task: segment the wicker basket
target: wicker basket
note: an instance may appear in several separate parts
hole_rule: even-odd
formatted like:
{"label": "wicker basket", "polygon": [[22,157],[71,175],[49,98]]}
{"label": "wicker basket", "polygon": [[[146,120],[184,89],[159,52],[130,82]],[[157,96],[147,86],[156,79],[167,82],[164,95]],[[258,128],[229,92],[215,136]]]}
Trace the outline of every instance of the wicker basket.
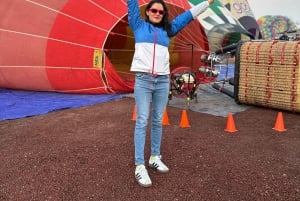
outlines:
{"label": "wicker basket", "polygon": [[285,110],[296,112],[300,112],[300,66],[299,62],[300,50],[300,41],[249,41],[240,43],[238,47],[237,46],[235,69],[235,85],[234,96],[237,103],[256,105]]}

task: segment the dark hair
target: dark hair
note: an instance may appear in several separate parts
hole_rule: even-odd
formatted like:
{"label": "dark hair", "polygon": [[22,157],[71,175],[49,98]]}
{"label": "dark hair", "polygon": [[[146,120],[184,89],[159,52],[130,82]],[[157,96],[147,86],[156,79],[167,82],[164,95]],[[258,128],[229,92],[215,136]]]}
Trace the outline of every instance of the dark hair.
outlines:
{"label": "dark hair", "polygon": [[[151,0],[146,7],[145,12],[146,17],[146,21],[156,26],[161,27],[166,31],[169,37],[175,36],[174,35],[171,31],[171,26],[169,22],[169,14],[168,9],[164,1],[162,0]],[[152,23],[149,19],[149,17],[146,13],[147,10],[148,12],[154,3],[158,3],[162,5],[165,12],[165,13],[160,23],[156,24]]]}

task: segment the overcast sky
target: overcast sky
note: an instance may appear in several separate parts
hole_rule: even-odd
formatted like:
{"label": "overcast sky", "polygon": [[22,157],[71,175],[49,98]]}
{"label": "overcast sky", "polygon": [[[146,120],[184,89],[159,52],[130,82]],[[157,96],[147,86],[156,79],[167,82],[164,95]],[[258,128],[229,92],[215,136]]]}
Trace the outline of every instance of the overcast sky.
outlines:
{"label": "overcast sky", "polygon": [[256,19],[257,19],[265,15],[282,15],[288,17],[293,21],[299,25],[300,23],[300,0],[247,0],[254,14]]}

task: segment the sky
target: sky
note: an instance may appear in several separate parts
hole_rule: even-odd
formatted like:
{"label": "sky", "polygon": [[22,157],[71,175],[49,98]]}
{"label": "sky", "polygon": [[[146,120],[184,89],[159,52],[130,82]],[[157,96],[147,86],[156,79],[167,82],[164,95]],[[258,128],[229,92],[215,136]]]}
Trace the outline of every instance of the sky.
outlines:
{"label": "sky", "polygon": [[300,0],[247,0],[256,19],[266,15],[279,15],[286,16],[299,25],[300,23]]}

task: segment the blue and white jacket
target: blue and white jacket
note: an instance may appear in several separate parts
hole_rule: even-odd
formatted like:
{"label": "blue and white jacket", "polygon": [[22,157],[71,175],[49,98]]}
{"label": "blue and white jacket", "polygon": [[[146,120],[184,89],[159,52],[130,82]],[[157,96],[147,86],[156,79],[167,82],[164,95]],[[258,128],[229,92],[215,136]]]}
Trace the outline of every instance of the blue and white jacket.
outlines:
{"label": "blue and white jacket", "polygon": [[[170,74],[169,52],[168,49],[170,42],[170,38],[167,34],[166,30],[162,28],[153,26],[152,24],[146,21],[141,16],[138,0],[127,0],[128,14],[129,25],[133,31],[135,39],[135,51],[132,62],[130,70],[136,72],[143,72],[150,73],[158,75],[165,75]],[[193,7],[189,10],[182,13],[172,20],[171,25],[171,30],[174,36],[194,19],[203,12],[209,7],[209,3],[205,1]]]}

